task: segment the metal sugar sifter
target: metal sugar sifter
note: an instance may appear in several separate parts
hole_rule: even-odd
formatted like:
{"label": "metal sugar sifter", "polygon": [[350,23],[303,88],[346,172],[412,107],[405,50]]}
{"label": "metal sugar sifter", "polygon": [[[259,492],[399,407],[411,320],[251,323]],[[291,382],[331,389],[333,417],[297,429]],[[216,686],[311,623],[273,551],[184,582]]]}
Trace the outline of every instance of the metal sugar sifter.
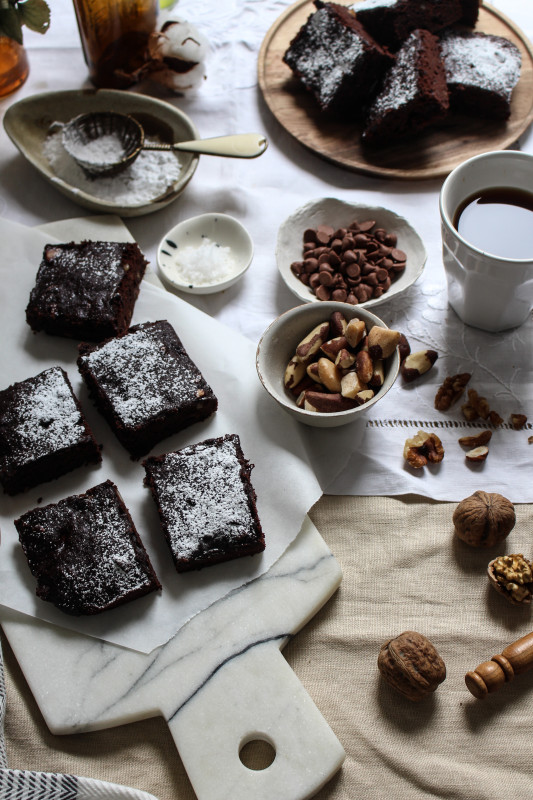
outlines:
{"label": "metal sugar sifter", "polygon": [[266,150],[268,142],[264,135],[257,133],[239,134],[180,142],[170,144],[146,142],[143,126],[132,116],[115,112],[92,112],[76,116],[62,127],[62,141],[64,148],[89,177],[95,178],[117,174],[131,164],[143,150],[183,151],[192,153],[251,159],[259,156]]}

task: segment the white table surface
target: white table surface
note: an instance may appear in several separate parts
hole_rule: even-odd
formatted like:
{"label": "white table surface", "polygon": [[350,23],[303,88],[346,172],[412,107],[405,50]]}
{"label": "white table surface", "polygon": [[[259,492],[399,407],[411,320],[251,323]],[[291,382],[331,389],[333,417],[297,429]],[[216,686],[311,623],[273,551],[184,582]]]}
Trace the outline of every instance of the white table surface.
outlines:
{"label": "white table surface", "polygon": [[[255,242],[255,258],[245,281],[224,294],[187,300],[256,341],[271,319],[299,302],[281,282],[276,269],[274,251],[278,227],[294,209],[316,197],[334,196],[345,200],[386,206],[409,219],[421,235],[428,251],[428,262],[422,281],[444,282],[438,211],[439,180],[407,182],[363,176],[331,165],[307,151],[282,130],[263,102],[257,86],[257,54],[267,30],[290,3],[285,0],[179,0],[172,12],[196,25],[208,38],[212,48],[207,64],[207,78],[196,97],[176,97],[169,100],[189,114],[204,137],[249,130],[263,131],[269,139],[269,148],[263,157],[251,162],[203,157],[194,178],[183,197],[158,213],[128,221],[129,228],[154,266],[157,245],[166,231],[178,221],[200,212],[215,211],[233,214],[247,226]],[[87,71],[83,58],[71,0],[52,0],[52,25],[44,36],[24,30],[30,65],[30,77],[21,89],[0,101],[0,118],[11,103],[36,93],[62,89],[77,89],[87,84]],[[2,128],[0,132],[0,215],[31,226],[88,213],[52,189],[18,153]],[[524,0],[498,0],[494,3],[531,38],[533,34],[533,6]],[[529,131],[521,140],[521,150],[533,153],[533,137]]]}
{"label": "white table surface", "polygon": [[[471,385],[494,401],[494,407],[506,420],[511,412],[522,412],[533,420],[533,319],[517,330],[490,335],[464,325],[447,304],[446,282],[442,262],[438,197],[442,180],[408,181],[364,176],[329,163],[304,148],[280,127],[263,101],[257,82],[257,56],[264,36],[290,2],[280,0],[179,0],[172,13],[196,25],[211,43],[206,65],[207,78],[196,95],[164,97],[192,117],[202,137],[249,131],[263,131],[270,143],[265,155],[252,161],[201,156],[199,166],[184,194],[163,211],[125,221],[155,269],[157,245],[174,223],[203,212],[220,212],[236,216],[248,229],[256,246],[253,262],[243,281],[221,294],[199,296],[183,295],[183,299],[256,342],[275,316],[300,303],[284,284],[276,267],[275,250],[278,227],[294,210],[316,198],[325,197],[386,207],[405,217],[420,234],[428,254],[425,270],[414,286],[396,300],[387,301],[375,311],[388,325],[405,332],[413,349],[435,349],[440,357],[429,378],[405,391],[399,382],[370,415],[362,447],[354,446],[354,461],[334,485],[321,484],[327,493],[361,495],[416,493],[441,500],[459,500],[478,487],[478,475],[467,471],[452,428],[464,425],[459,407],[443,421],[433,409],[434,392],[446,375],[469,370],[473,374]],[[40,92],[89,86],[71,0],[52,0],[52,26],[44,36],[25,30],[25,43],[29,51],[30,77],[21,89],[0,101],[0,117],[11,103]],[[53,189],[18,152],[1,127],[0,132],[0,216],[30,226],[90,214]],[[531,447],[527,443],[528,430],[521,433],[519,457],[515,456],[516,431],[501,430],[504,455],[501,465],[497,456],[486,461],[483,477],[485,490],[506,493],[515,502],[533,502]],[[441,471],[433,476],[426,470],[421,481],[406,472],[401,455],[407,427],[415,428],[419,424],[448,427],[449,455]],[[498,0],[494,4],[529,37],[533,37],[533,6],[524,0]],[[533,154],[533,137],[530,129],[519,139],[520,150]],[[391,458],[373,458],[385,447]],[[388,480],[379,480],[383,469],[388,470]],[[367,458],[363,465],[356,450]],[[458,468],[450,458],[454,450]]]}

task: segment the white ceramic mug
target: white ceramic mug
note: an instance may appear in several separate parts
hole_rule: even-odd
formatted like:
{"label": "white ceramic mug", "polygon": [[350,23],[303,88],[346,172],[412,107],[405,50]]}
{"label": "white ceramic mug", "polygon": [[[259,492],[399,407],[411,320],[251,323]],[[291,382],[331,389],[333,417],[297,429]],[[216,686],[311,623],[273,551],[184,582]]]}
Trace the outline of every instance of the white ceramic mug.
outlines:
{"label": "white ceramic mug", "polygon": [[485,330],[496,332],[519,326],[526,321],[533,307],[533,252],[530,259],[517,260],[494,256],[472,245],[461,236],[453,224],[455,213],[463,202],[479,191],[494,188],[513,188],[533,193],[533,156],[516,151],[507,150],[490,152],[476,156],[464,162],[453,170],[444,181],[440,194],[440,209],[444,264],[448,286],[448,301],[462,321],[469,325]]}

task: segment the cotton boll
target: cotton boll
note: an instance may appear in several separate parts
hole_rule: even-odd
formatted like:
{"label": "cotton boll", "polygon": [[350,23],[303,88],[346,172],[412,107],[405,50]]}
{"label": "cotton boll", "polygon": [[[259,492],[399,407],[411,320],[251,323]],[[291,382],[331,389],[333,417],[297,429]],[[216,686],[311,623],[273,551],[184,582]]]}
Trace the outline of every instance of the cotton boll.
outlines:
{"label": "cotton boll", "polygon": [[184,20],[178,19],[169,19],[164,23],[159,32],[152,34],[149,45],[152,61],[150,69],[150,77],[175,91],[182,93],[195,91],[206,77],[204,61],[209,51],[209,43],[205,36],[199,32],[195,26]]}

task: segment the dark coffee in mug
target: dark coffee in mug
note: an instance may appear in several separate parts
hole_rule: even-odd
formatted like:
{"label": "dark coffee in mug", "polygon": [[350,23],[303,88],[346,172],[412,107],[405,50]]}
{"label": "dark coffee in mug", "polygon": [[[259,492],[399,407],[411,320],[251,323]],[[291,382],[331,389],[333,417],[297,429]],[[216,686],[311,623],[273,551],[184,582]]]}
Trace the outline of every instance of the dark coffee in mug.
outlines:
{"label": "dark coffee in mug", "polygon": [[509,187],[500,187],[481,190],[465,199],[457,209],[453,218],[453,225],[466,242],[480,250],[494,256],[511,259],[533,259],[533,193]]}

